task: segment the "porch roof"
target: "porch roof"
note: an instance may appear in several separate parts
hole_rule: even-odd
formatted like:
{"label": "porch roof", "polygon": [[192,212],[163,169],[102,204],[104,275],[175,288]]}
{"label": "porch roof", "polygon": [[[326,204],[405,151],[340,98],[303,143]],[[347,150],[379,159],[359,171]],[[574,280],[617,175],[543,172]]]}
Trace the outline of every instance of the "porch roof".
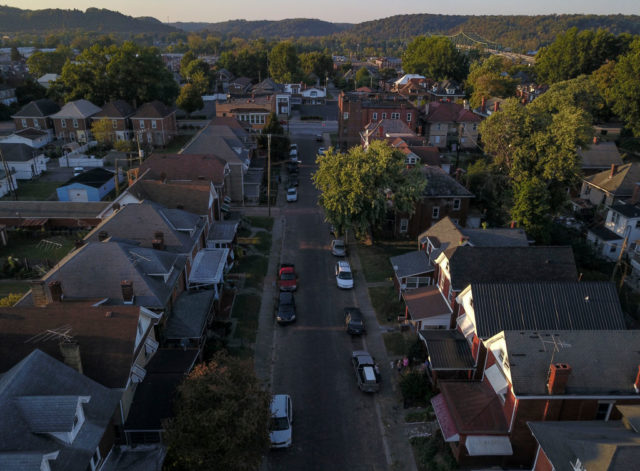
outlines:
{"label": "porch roof", "polygon": [[444,370],[470,370],[474,368],[474,360],[469,345],[467,341],[460,331],[456,330],[426,329],[419,332],[419,335],[425,343],[428,353],[431,369],[435,371]]}
{"label": "porch roof", "polygon": [[393,257],[390,257],[390,261],[397,277],[401,278],[429,273],[434,271],[434,268],[429,259],[428,255],[424,251],[417,250],[408,253]]}
{"label": "porch roof", "polygon": [[220,283],[223,278],[224,268],[228,257],[229,249],[225,248],[207,248],[199,251],[193,261],[193,265],[192,270],[189,276],[189,286],[201,286],[214,285]]}
{"label": "porch roof", "polygon": [[450,315],[452,311],[450,307],[440,292],[438,286],[434,285],[424,287],[415,289],[404,292],[402,296],[406,304],[409,314],[414,321],[444,315]]}

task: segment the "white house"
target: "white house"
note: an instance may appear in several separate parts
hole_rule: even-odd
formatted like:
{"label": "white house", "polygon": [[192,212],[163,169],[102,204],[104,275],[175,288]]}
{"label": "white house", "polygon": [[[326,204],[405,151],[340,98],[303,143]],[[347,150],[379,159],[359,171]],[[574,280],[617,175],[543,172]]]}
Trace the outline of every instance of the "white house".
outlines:
{"label": "white house", "polygon": [[2,143],[26,144],[30,147],[38,149],[42,148],[47,144],[52,141],[52,135],[45,131],[33,128],[28,128],[16,131],[12,134],[2,139]]}
{"label": "white house", "polygon": [[43,172],[47,170],[46,164],[47,160],[44,154],[38,149],[34,148],[22,143],[8,143],[0,142],[0,150],[6,163],[15,179],[20,179],[27,180],[38,176]]}
{"label": "white house", "polygon": [[587,240],[591,242],[596,248],[599,255],[612,260],[616,260],[619,256],[625,237],[628,237],[627,243],[625,251],[629,252],[634,250],[638,241],[640,240],[640,207],[636,202],[626,201],[620,201],[609,207],[604,225],[589,229],[587,236]]}
{"label": "white house", "polygon": [[302,90],[301,89],[302,100],[303,104],[324,104],[326,99],[326,88],[312,87]]}
{"label": "white house", "polygon": [[[7,195],[11,191],[9,179],[4,171],[0,168],[0,197]],[[15,174],[11,174],[10,177],[11,181],[11,185],[13,185],[13,189],[17,191],[18,185],[15,176]]]}

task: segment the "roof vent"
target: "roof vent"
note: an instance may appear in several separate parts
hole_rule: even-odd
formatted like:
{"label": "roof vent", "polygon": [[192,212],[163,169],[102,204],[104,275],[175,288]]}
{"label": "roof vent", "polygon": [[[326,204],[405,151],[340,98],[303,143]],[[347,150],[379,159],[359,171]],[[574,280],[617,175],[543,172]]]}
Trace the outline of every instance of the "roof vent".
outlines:
{"label": "roof vent", "polygon": [[586,303],[587,301],[587,304],[590,300],[590,297],[588,295],[584,297]]}

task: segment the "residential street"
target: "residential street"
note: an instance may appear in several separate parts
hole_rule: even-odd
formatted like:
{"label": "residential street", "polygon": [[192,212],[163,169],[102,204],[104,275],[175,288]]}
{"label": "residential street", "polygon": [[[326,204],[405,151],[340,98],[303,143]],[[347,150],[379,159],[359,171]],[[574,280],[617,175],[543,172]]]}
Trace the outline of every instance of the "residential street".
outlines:
{"label": "residential street", "polygon": [[[256,369],[259,376],[269,383],[274,394],[282,393],[291,394],[294,409],[293,442],[291,449],[270,452],[264,465],[264,470],[373,470],[394,469],[415,469],[408,440],[395,424],[403,415],[398,394],[395,390],[382,338],[368,295],[357,257],[353,254],[348,258],[355,273],[355,289],[343,291],[337,288],[334,273],[334,265],[338,259],[331,254],[329,228],[317,203],[318,194],[309,179],[315,165],[317,148],[326,144],[316,142],[311,136],[297,135],[292,138],[298,145],[301,159],[299,201],[286,204],[282,187],[278,203],[272,214],[275,218],[272,253],[261,313],[256,350]],[[280,262],[294,263],[299,276],[299,287],[295,295],[299,319],[294,324],[282,326],[275,324],[273,317],[273,300],[277,294],[274,284],[276,268]],[[381,392],[372,395],[359,391],[350,360],[351,351],[366,349],[378,360],[382,375]],[[364,312],[369,335],[351,338],[344,330],[342,309],[347,306],[357,306]],[[323,131],[318,122],[317,132]]]}

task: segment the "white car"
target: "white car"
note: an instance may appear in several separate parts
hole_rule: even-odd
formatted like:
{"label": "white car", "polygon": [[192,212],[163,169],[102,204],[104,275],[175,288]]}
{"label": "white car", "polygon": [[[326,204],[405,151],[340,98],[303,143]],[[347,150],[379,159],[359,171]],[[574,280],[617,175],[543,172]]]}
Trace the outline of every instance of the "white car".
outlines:
{"label": "white car", "polygon": [[335,271],[337,286],[342,289],[353,289],[354,285],[353,275],[351,270],[350,265],[347,261],[338,261],[335,267]]}
{"label": "white car", "polygon": [[297,189],[296,187],[291,187],[287,189],[287,194],[286,199],[287,197],[287,202],[296,202],[298,198]]}
{"label": "white car", "polygon": [[82,174],[83,172],[84,174],[84,168],[82,167],[74,167],[73,171],[73,175],[74,177]]}
{"label": "white car", "polygon": [[324,147],[320,147],[317,152],[318,157],[319,156],[323,156],[326,152],[326,149]]}
{"label": "white car", "polygon": [[292,429],[293,417],[292,402],[290,396],[285,394],[279,394],[273,396],[271,404],[271,417],[269,427],[269,431],[271,444],[271,448],[284,448],[292,446]]}

